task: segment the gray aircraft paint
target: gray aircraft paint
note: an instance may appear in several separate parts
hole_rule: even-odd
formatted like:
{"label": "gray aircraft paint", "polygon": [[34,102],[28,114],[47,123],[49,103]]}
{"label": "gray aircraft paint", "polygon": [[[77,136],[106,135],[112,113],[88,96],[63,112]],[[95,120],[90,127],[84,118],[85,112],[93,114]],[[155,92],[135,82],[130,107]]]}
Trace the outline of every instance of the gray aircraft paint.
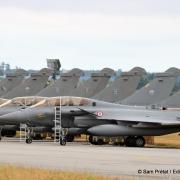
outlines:
{"label": "gray aircraft paint", "polygon": [[47,85],[48,80],[51,73],[51,70],[47,69],[42,69],[37,73],[31,74],[31,76],[29,78],[25,79],[17,86],[12,90],[7,93],[7,94],[3,96],[3,98],[7,98],[9,99],[17,97],[29,96],[33,96],[37,94],[40,90],[44,89]]}
{"label": "gray aircraft paint", "polygon": [[177,72],[174,72],[174,69],[172,68],[163,73],[157,73],[154,80],[151,81],[142,88],[138,90],[133,94],[127,98],[119,102],[122,104],[129,105],[131,105],[144,106],[154,104],[156,104],[161,101],[167,98],[171,93],[174,87],[176,82]]}
{"label": "gray aircraft paint", "polygon": [[131,71],[124,73],[122,73],[120,77],[119,77],[105,88],[97,94],[91,98],[110,102],[116,102],[124,99],[134,93],[136,90],[140,81],[141,77],[146,73],[144,69],[136,67],[137,68],[133,68]]}
{"label": "gray aircraft paint", "polygon": [[180,125],[176,126],[163,126],[157,127],[159,126],[154,127],[142,128],[136,128],[125,126],[111,125],[108,124],[104,125],[99,125],[88,129],[89,134],[95,135],[98,136],[135,136],[133,135],[140,136],[156,136],[170,134],[175,132],[179,132],[180,130]]}
{"label": "gray aircraft paint", "polygon": [[7,74],[5,79],[2,79],[0,82],[0,94],[1,98],[3,96],[16,87],[23,81],[25,75],[27,75],[27,72],[25,70],[19,69],[17,70],[16,71],[16,72],[12,74]]}
{"label": "gray aircraft paint", "polygon": [[63,96],[68,95],[70,91],[76,88],[80,77],[83,73],[83,71],[79,69],[72,69],[72,70],[66,73],[62,73],[60,77],[61,78],[54,82],[54,84],[50,85],[44,89],[43,89],[36,95],[46,97]]}
{"label": "gray aircraft paint", "polygon": [[98,73],[93,73],[91,74],[91,78],[85,81],[79,82],[77,88],[73,90],[68,94],[71,96],[87,97],[91,97],[98,93],[99,92],[103,89],[105,88],[109,81],[109,80],[114,73],[113,69],[105,68]]}
{"label": "gray aircraft paint", "polygon": [[[40,105],[35,105],[23,111],[19,111],[0,116],[0,124],[2,125],[4,123],[12,125],[16,125],[20,123],[27,123],[36,126],[45,126],[53,128],[54,124],[54,106],[58,106],[61,100],[62,108],[62,122],[63,127],[72,128],[77,128],[79,131],[79,128],[87,130],[88,133],[94,135],[102,135],[107,136],[121,135],[123,136],[130,135],[134,136],[139,135],[159,135],[171,133],[180,131],[180,112],[166,111],[155,110],[149,109],[132,107],[109,103],[104,102],[86,98],[70,97],[62,97],[60,101],[60,97],[56,97],[52,102],[51,99],[46,99],[38,103]],[[74,119],[69,117],[81,117],[80,122],[73,123]],[[101,111],[101,115],[97,114]],[[94,106],[94,102],[96,105]]]}

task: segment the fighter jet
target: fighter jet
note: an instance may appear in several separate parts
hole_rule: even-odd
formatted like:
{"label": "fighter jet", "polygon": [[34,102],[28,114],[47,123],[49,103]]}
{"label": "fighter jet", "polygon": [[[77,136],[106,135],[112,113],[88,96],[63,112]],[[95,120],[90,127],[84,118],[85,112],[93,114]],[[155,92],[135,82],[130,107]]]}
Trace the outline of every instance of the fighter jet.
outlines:
{"label": "fighter jet", "polygon": [[66,95],[71,96],[90,97],[91,97],[98,93],[103,89],[105,88],[108,83],[110,78],[114,75],[115,72],[111,69],[107,68],[103,68],[99,73],[93,73],[91,74],[91,78],[85,81],[79,81],[79,82],[76,89],[74,89],[68,94]]}
{"label": "fighter jet", "polygon": [[3,98],[11,99],[11,98],[27,96],[33,96],[37,94],[40,90],[44,89],[47,85],[48,80],[52,73],[52,70],[45,68],[36,73],[32,74],[31,75],[29,78],[23,80],[21,84],[20,84],[10,91],[7,94],[3,95]]}
{"label": "fighter jet", "polygon": [[25,70],[21,69],[19,69],[14,72],[16,73],[11,74],[7,74],[4,80],[3,78],[0,82],[0,97],[1,97],[16,87],[21,83],[26,75],[28,75],[28,74]]}
{"label": "fighter jet", "polygon": [[142,88],[138,90],[133,94],[125,99],[119,102],[119,103],[127,105],[146,106],[154,104],[156,104],[161,101],[167,98],[171,93],[175,85],[176,79],[180,72],[180,70],[174,68],[170,68],[164,73],[156,73],[155,77],[157,77]]}
{"label": "fighter jet", "polygon": [[135,92],[137,88],[142,76],[145,75],[146,71],[144,69],[137,67],[134,68],[128,72],[125,72],[120,75],[120,77],[119,77],[110,84],[105,87],[104,89],[94,96],[92,97],[91,98],[100,100],[110,102],[116,102],[124,99],[129,96]]}
{"label": "fighter jet", "polygon": [[[55,97],[53,98],[46,99],[34,105],[29,108],[22,111],[19,111],[0,116],[0,124],[8,123],[9,124],[18,125],[21,123],[25,123],[32,127],[35,126],[39,126],[44,127],[52,131],[53,128],[57,128],[61,129],[60,144],[65,146],[66,142],[66,135],[74,135],[80,133],[82,133],[90,135],[89,140],[94,145],[93,136],[123,136],[125,140],[125,145],[130,146],[143,147],[145,144],[145,140],[142,136],[156,136],[168,134],[180,131],[180,112],[162,111],[157,110],[153,109],[147,109],[144,107],[132,107],[111,103],[96,100],[87,98],[73,97]],[[54,119],[57,118],[60,126],[55,127]],[[27,141],[28,142],[32,142],[29,135]],[[55,108],[59,113],[55,115]]]}
{"label": "fighter jet", "polygon": [[70,91],[71,91],[76,88],[77,88],[77,84],[81,75],[83,74],[83,71],[79,69],[76,68],[66,73],[62,73],[60,77],[54,84],[50,85],[43,89],[38,93],[37,92],[37,96],[49,97],[60,96],[68,95]]}

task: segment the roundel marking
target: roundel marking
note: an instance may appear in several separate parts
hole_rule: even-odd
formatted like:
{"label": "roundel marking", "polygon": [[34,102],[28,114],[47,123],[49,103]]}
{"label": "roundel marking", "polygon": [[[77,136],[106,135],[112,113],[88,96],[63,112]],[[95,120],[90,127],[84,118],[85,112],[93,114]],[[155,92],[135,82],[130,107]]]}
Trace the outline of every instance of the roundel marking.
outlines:
{"label": "roundel marking", "polygon": [[96,112],[96,114],[98,117],[102,117],[103,116],[103,112],[102,112],[98,111],[100,112]]}

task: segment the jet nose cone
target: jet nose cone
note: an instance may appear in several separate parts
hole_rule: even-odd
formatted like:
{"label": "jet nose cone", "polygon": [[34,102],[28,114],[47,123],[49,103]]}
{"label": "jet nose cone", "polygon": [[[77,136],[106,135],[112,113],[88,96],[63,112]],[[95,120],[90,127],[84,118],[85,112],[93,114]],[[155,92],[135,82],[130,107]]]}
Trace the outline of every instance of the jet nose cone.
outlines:
{"label": "jet nose cone", "polygon": [[25,123],[29,120],[27,120],[27,116],[21,112],[15,112],[11,113],[0,116],[0,124],[17,124],[17,125],[21,123]]}

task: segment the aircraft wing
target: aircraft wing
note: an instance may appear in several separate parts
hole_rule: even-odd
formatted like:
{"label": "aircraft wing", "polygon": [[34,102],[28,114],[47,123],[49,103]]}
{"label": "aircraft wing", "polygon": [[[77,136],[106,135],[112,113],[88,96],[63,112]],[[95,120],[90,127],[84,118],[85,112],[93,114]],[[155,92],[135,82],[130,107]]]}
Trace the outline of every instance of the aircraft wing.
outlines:
{"label": "aircraft wing", "polygon": [[143,123],[150,124],[169,125],[180,125],[180,116],[177,115],[177,113],[167,112],[168,113],[161,112],[161,114],[154,114],[156,115],[149,113],[148,115],[146,114],[137,114],[132,112],[132,111],[124,113],[119,113],[112,111],[113,112],[109,111],[95,111],[83,109],[77,108],[85,114],[95,117],[97,119],[114,120],[118,122],[129,123]]}
{"label": "aircraft wing", "polygon": [[121,122],[134,122],[141,123],[152,124],[167,125],[180,125],[180,119],[178,118],[173,120],[163,119],[162,117],[162,119],[149,116],[145,117],[147,116],[141,117],[127,117],[129,116],[125,117],[121,117],[113,115],[108,115],[107,117],[107,115],[103,117],[97,117],[97,119],[101,119],[114,120]]}

